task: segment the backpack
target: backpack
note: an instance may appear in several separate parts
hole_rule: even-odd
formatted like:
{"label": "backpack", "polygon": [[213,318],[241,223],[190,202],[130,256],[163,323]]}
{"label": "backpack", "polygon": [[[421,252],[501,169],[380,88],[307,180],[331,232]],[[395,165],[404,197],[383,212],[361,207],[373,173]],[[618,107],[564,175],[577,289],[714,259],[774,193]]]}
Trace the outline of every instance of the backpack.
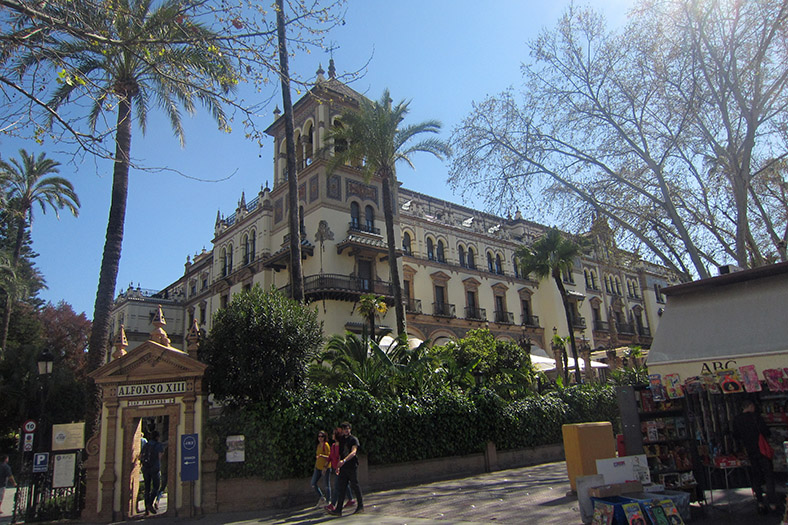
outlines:
{"label": "backpack", "polygon": [[142,467],[145,468],[151,467],[154,461],[154,456],[155,452],[154,447],[149,441],[143,447],[140,455]]}

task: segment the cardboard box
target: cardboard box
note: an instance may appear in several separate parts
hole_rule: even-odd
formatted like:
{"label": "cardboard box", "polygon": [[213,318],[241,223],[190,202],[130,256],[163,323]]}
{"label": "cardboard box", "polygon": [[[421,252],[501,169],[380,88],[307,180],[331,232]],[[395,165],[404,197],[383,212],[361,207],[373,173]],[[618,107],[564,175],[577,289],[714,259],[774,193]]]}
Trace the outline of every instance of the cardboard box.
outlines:
{"label": "cardboard box", "polygon": [[619,483],[603,485],[595,487],[591,487],[589,490],[589,496],[596,498],[603,498],[622,495],[628,493],[642,492],[643,488],[642,484],[638,481],[630,481],[632,482]]}

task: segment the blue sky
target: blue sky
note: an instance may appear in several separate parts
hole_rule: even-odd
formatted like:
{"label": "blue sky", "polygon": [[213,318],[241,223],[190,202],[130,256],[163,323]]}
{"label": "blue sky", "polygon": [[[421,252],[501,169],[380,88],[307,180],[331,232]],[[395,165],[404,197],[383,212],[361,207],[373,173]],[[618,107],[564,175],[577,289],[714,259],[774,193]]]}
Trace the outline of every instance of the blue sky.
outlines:
{"label": "blue sky", "polygon": [[[338,72],[356,70],[370,60],[367,74],[350,86],[376,100],[387,86],[395,100],[411,99],[410,123],[434,118],[443,122],[442,138],[448,139],[453,128],[469,113],[472,104],[511,86],[520,87],[520,65],[529,60],[527,43],[544,28],[553,27],[568,3],[525,0],[497,0],[485,2],[462,0],[348,0],[346,24],[334,30],[328,39],[335,47],[333,54]],[[135,127],[131,150],[138,163],[151,169],[131,171],[124,241],[116,291],[124,290],[131,282],[150,289],[161,289],[181,276],[187,256],[209,248],[217,209],[227,216],[234,211],[243,190],[250,200],[267,181],[271,186],[273,150],[270,141],[262,148],[244,138],[242,126],[236,123],[232,134],[219,133],[211,120],[202,114],[186,122],[186,147],[182,149],[165,122],[152,117],[145,137]],[[84,159],[76,165],[50,141],[41,146],[1,140],[3,157],[15,157],[20,146],[63,162],[60,173],[74,183],[82,204],[79,218],[36,211],[32,233],[34,250],[40,254],[36,262],[50,287],[41,294],[43,299],[54,302],[64,300],[92,318],[110,197],[112,165],[106,160]],[[456,202],[463,202],[446,187],[448,164],[423,155],[414,156],[415,172],[402,165],[397,175],[407,188]],[[294,58],[290,69],[304,78],[314,75],[319,63],[327,70],[328,54],[318,52]],[[590,4],[603,10],[611,25],[622,24],[633,0],[599,0]],[[272,121],[273,103],[257,123],[264,128]],[[273,100],[281,106],[281,97],[277,92]],[[261,99],[270,97],[273,91],[259,95]],[[183,176],[164,168],[171,168],[188,176]]]}

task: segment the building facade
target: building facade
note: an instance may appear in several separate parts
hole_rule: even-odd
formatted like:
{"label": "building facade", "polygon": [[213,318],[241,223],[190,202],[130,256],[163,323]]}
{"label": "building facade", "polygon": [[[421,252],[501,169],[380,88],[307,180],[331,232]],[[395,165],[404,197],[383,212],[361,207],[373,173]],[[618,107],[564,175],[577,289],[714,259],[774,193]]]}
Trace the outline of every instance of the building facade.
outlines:
{"label": "building facade", "polygon": [[[398,245],[408,336],[441,344],[464,335],[469,329],[485,327],[498,337],[517,341],[528,338],[534,346],[549,348],[554,326],[559,335],[568,336],[567,322],[556,286],[549,280],[538,282],[520,273],[514,254],[517,247],[537,240],[548,228],[523,219],[518,212],[514,218],[502,218],[394,185],[395,231],[402,244]],[[347,165],[328,172],[326,160],[340,144],[330,144],[326,137],[331,126],[339,125],[342,111],[356,107],[362,96],[336,79],[331,65],[327,79],[320,70],[316,86],[294,104],[299,188],[298,192],[305,298],[319,313],[326,335],[360,330],[364,321],[358,311],[358,300],[363,293],[375,293],[393,302],[387,255],[380,179],[364,180],[358,167]],[[273,188],[264,187],[249,200],[243,193],[231,215],[217,214],[211,249],[187,258],[183,275],[164,290],[132,301],[129,290],[114,303],[112,334],[132,319],[142,320],[162,300],[174,346],[178,347],[195,319],[204,332],[210,331],[213,313],[228,304],[234,294],[257,285],[289,291],[288,192],[283,119],[278,116],[267,131],[275,145]],[[574,268],[563,276],[574,312],[575,335],[595,349],[628,344],[649,345],[664,302],[660,289],[676,282],[665,269],[638,259],[615,248],[605,221],[595,220],[587,233],[593,249],[575,262]],[[393,307],[379,322],[390,329],[396,326]],[[131,332],[148,333],[150,327],[138,327]]]}

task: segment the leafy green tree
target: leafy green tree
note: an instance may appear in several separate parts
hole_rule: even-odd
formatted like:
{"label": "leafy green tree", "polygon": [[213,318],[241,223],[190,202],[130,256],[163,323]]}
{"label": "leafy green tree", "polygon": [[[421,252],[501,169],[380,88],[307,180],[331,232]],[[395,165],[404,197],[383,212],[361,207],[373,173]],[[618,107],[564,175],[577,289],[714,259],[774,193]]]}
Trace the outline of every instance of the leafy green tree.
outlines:
{"label": "leafy green tree", "polygon": [[519,345],[510,341],[496,340],[494,336],[487,328],[468,330],[464,337],[456,341],[452,341],[436,350],[443,363],[444,377],[461,388],[466,388],[475,383],[468,380],[475,376],[479,377],[477,386],[485,386],[493,389],[504,398],[510,399],[524,395],[531,388],[536,374],[530,362],[530,358]]}
{"label": "leafy green tree", "polygon": [[[25,73],[27,68],[45,63],[60,72],[60,84],[47,105],[56,110],[84,92],[90,97],[89,124],[94,131],[102,115],[107,110],[117,110],[112,196],[94,311],[88,361],[89,370],[97,369],[104,359],[108,342],[110,310],[114,294],[122,246],[129,177],[133,114],[144,134],[149,109],[156,106],[168,116],[174,134],[184,143],[181,108],[191,114],[195,113],[197,103],[204,105],[223,130],[228,126],[220,93],[231,93],[238,81],[238,74],[233,65],[214,44],[217,34],[200,21],[183,16],[184,4],[179,0],[166,0],[155,4],[149,0],[117,0],[110,9],[97,9],[80,1],[71,5],[78,15],[74,17],[89,27],[100,27],[106,39],[128,43],[120,47],[111,42],[60,37],[52,44],[33,50],[21,59],[20,73]],[[99,416],[100,402],[97,389],[93,387],[93,395],[87,409],[88,434],[92,431]]]}
{"label": "leafy green tree", "polygon": [[[37,157],[23,149],[19,149],[19,158],[8,161],[0,159],[0,176],[8,204],[8,210],[14,219],[16,234],[11,260],[11,267],[16,268],[21,255],[26,233],[32,224],[34,206],[40,206],[42,213],[46,213],[47,208],[52,208],[57,216],[59,210],[65,208],[77,217],[80,202],[71,182],[64,178],[50,175],[58,172],[60,163],[47,158],[43,152]],[[13,294],[7,292],[3,320],[0,335],[0,357],[6,345],[13,301]]]}
{"label": "leafy green tree", "polygon": [[564,238],[557,229],[550,229],[545,235],[536,241],[530,246],[522,246],[517,249],[516,254],[521,266],[522,275],[534,274],[540,281],[551,276],[560,294],[566,318],[575,370],[575,379],[578,384],[582,382],[579,365],[578,353],[574,333],[574,313],[566,290],[563,283],[562,273],[571,271],[575,259],[581,255],[581,247],[572,241]]}
{"label": "leafy green tree", "polygon": [[215,314],[212,330],[200,348],[200,359],[209,365],[207,376],[211,391],[217,399],[238,406],[243,406],[262,400],[283,391],[300,390],[304,385],[309,362],[315,357],[322,343],[322,327],[315,310],[286,297],[277,290],[265,291],[256,286],[250,290],[236,294],[228,306]]}
{"label": "leafy green tree", "polygon": [[349,162],[360,164],[364,178],[368,181],[378,176],[382,183],[382,196],[390,273],[393,291],[398,335],[405,334],[405,317],[397,258],[397,248],[400,242],[395,236],[392,185],[396,184],[396,163],[402,160],[412,167],[411,154],[418,152],[430,153],[440,159],[449,155],[450,149],[446,143],[436,138],[429,138],[413,143],[416,138],[426,133],[438,133],[442,124],[434,120],[401,127],[409,108],[409,102],[402,101],[394,106],[387,88],[379,101],[372,102],[365,98],[361,99],[359,110],[346,110],[341,117],[342,126],[331,128],[327,138],[346,143],[348,148],[335,152],[328,165],[329,172]]}

